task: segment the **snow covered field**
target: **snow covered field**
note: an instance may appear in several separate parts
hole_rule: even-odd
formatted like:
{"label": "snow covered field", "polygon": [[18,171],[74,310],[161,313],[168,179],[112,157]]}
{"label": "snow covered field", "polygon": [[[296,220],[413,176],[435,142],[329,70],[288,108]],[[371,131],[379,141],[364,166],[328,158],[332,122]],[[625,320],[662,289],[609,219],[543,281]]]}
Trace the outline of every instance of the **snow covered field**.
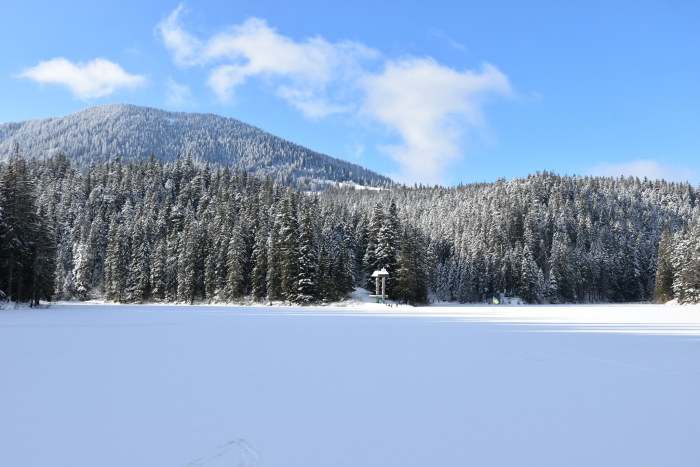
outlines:
{"label": "snow covered field", "polygon": [[698,466],[700,451],[700,307],[641,305],[581,306],[438,306],[415,308],[360,303],[344,307],[121,306],[86,304],[60,304],[44,310],[0,310],[0,466],[140,467],[237,466],[283,467],[448,466]]}

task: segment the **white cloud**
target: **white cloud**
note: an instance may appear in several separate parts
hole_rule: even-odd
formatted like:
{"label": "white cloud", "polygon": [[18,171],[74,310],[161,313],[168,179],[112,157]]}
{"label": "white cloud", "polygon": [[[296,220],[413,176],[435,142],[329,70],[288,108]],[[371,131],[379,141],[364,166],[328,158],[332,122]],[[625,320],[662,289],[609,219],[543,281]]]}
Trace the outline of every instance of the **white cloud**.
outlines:
{"label": "white cloud", "polygon": [[319,117],[348,110],[349,106],[333,102],[328,85],[347,81],[362,72],[360,61],[377,57],[377,52],[361,44],[348,41],[333,44],[320,37],[308,38],[299,42],[279,34],[262,19],[252,18],[239,25],[234,26],[203,41],[184,31],[180,23],[180,16],[183,10],[182,4],[156,28],[167,49],[172,52],[175,63],[181,66],[212,66],[207,83],[221,100],[225,102],[231,99],[235,87],[244,83],[249,77],[260,76],[272,80],[280,80],[276,84],[276,94],[290,103],[309,117]]}
{"label": "white cloud", "polygon": [[139,57],[142,55],[142,51],[139,47],[135,46],[127,48],[123,50],[125,51],[124,52],[134,56]]}
{"label": "white cloud", "polygon": [[655,161],[651,160],[640,160],[623,163],[601,163],[585,172],[595,176],[607,176],[618,177],[622,175],[626,177],[633,176],[642,179],[646,176],[650,180],[660,179],[664,179],[668,181],[697,183],[700,179],[700,175],[697,171],[686,168],[682,168],[659,164]]}
{"label": "white cloud", "polygon": [[80,62],[75,64],[64,58],[59,57],[48,61],[41,61],[37,66],[26,69],[18,76],[29,78],[40,83],[48,83],[64,85],[69,88],[76,97],[84,100],[106,96],[120,88],[137,86],[145,83],[145,77],[140,75],[132,75],[127,73],[117,64],[101,58],[95,59],[85,64]]}
{"label": "white cloud", "polygon": [[470,128],[479,128],[485,125],[483,107],[489,94],[508,95],[512,93],[508,78],[492,65],[485,64],[480,72],[466,71],[460,72],[441,65],[431,59],[408,58],[397,62],[389,62],[382,74],[366,76],[362,83],[367,95],[362,111],[399,133],[404,141],[399,145],[385,147],[386,153],[402,164],[406,172],[403,178],[428,182],[440,181],[444,168],[460,155],[459,138]]}
{"label": "white cloud", "polygon": [[458,71],[442,65],[430,58],[409,57],[395,61],[384,59],[384,66],[379,69],[381,53],[364,45],[349,41],[332,43],[319,36],[298,41],[280,34],[263,20],[254,17],[201,40],[184,30],[181,21],[183,10],[182,4],[155,28],[176,64],[183,67],[200,66],[209,68],[207,83],[220,100],[226,102],[233,97],[235,89],[253,77],[259,77],[273,87],[273,92],[310,118],[318,118],[340,113],[376,126],[377,122],[402,138],[402,143],[381,148],[402,165],[404,181],[438,182],[442,180],[444,169],[461,155],[463,135],[474,129],[484,130],[486,126],[483,109],[490,95],[512,96],[509,79],[495,67],[487,63],[478,71]]}
{"label": "white cloud", "polygon": [[166,82],[166,99],[169,104],[175,106],[190,106],[195,104],[189,86],[175,82],[171,77]]}
{"label": "white cloud", "polygon": [[432,29],[431,34],[435,37],[445,41],[452,47],[465,53],[467,50],[466,46],[452,39],[448,36],[442,31],[437,29]]}
{"label": "white cloud", "polygon": [[157,32],[159,33],[167,49],[173,53],[175,63],[180,66],[190,66],[198,63],[197,56],[202,46],[202,42],[181,28],[179,22],[179,16],[185,7],[181,3],[171,14],[156,27]]}
{"label": "white cloud", "polygon": [[352,143],[347,143],[345,146],[347,153],[350,157],[355,159],[359,159],[365,150],[365,146],[361,143],[356,141]]}

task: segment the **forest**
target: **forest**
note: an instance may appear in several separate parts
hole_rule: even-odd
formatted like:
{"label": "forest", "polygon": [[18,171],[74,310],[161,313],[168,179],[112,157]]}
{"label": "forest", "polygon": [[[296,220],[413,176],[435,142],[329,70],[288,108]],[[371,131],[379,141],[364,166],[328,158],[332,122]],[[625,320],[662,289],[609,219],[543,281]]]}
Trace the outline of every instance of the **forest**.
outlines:
{"label": "forest", "polygon": [[15,144],[19,144],[25,157],[42,159],[64,155],[74,167],[84,172],[94,160],[110,161],[119,158],[123,163],[131,161],[137,162],[153,153],[157,159],[173,163],[177,154],[189,154],[197,166],[201,167],[208,162],[222,167],[226,165],[260,177],[271,176],[273,183],[297,186],[307,191],[328,180],[383,187],[393,185],[391,179],[356,164],[308,149],[238,120],[210,114],[175,112],[127,104],[110,104],[88,108],[62,117],[16,122],[0,123],[0,162],[11,154]]}
{"label": "forest", "polygon": [[655,301],[699,302],[700,298],[700,220],[697,189],[688,184],[643,179],[564,176],[544,172],[510,180],[445,187],[387,185],[384,189],[368,190],[336,183],[318,191],[305,185],[275,183],[270,176],[254,175],[244,170],[196,163],[191,156],[164,162],[151,155],[150,160],[93,162],[84,171],[62,155],[42,160],[24,158],[16,145],[12,156],[0,165],[0,298],[17,301],[105,299],[123,303],[166,302],[196,303],[257,301],[267,303],[326,303],[341,300],[357,287],[373,289],[372,271],[385,267],[391,273],[386,287],[389,297],[420,305],[436,299],[480,304],[501,293],[531,303],[581,303]]}

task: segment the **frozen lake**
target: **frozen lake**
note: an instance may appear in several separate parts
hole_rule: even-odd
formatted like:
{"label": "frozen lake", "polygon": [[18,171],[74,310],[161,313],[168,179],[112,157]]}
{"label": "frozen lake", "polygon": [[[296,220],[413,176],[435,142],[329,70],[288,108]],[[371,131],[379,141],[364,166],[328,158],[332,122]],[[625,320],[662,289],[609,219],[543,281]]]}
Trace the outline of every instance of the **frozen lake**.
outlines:
{"label": "frozen lake", "polygon": [[512,466],[697,466],[700,455],[700,307],[636,306],[463,307],[393,308],[369,304],[343,308],[138,306],[63,304],[48,309],[0,311],[0,465],[10,467],[39,466],[102,467],[229,467]]}

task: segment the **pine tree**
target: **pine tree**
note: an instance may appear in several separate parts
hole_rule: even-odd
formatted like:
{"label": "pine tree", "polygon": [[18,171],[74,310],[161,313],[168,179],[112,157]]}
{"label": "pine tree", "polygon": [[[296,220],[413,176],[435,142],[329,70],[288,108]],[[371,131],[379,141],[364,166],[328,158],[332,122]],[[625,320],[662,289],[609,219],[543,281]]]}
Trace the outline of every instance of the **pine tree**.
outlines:
{"label": "pine tree", "polygon": [[204,280],[205,298],[211,303],[212,300],[216,298],[217,288],[215,258],[215,252],[214,252],[210,242],[206,242],[204,268]]}
{"label": "pine tree", "polygon": [[57,247],[55,270],[53,276],[54,290],[53,297],[59,299],[64,299],[69,298],[67,292],[70,287],[69,280],[70,282],[70,276],[66,274],[67,252],[67,247],[65,242],[61,242]]}
{"label": "pine tree", "polygon": [[[206,211],[201,215],[204,220],[201,224],[202,230],[202,238],[201,242],[202,246],[203,264],[203,298],[210,302],[216,298],[217,289],[216,270],[216,237],[214,213],[208,202],[202,203],[200,201],[200,206]],[[203,205],[207,205],[206,209]]]}
{"label": "pine tree", "polygon": [[298,255],[298,287],[297,300],[302,303],[310,302],[314,297],[316,292],[318,263],[314,219],[312,208],[306,204],[299,228]]}
{"label": "pine tree", "polygon": [[156,243],[153,255],[153,265],[151,269],[151,274],[150,281],[152,289],[151,293],[153,300],[162,301],[166,298],[166,281],[167,259],[167,242],[161,237]]}
{"label": "pine tree", "polygon": [[124,293],[127,276],[127,254],[125,240],[119,220],[118,215],[114,215],[111,220],[108,236],[107,256],[105,262],[105,293],[108,300],[120,302],[124,300]]}
{"label": "pine tree", "polygon": [[337,226],[339,239],[341,239],[338,260],[338,291],[342,296],[346,296],[355,290],[355,278],[356,274],[355,270],[356,260],[354,254],[356,249],[353,243],[352,227],[341,221]]}
{"label": "pine tree", "polygon": [[194,216],[191,208],[185,222],[185,228],[182,236],[180,240],[177,277],[178,279],[177,297],[179,301],[192,304],[201,288],[199,284],[203,284],[203,272],[200,267],[201,258],[200,243],[200,235],[198,223]]}
{"label": "pine tree", "polygon": [[253,268],[252,273],[252,295],[254,300],[261,301],[267,296],[267,285],[266,281],[268,265],[267,258],[267,246],[268,240],[267,223],[265,220],[261,220],[258,225],[252,257]]}
{"label": "pine tree", "polygon": [[129,278],[126,289],[126,301],[141,303],[147,300],[150,294],[151,286],[150,280],[151,274],[151,248],[145,231],[139,219],[134,223],[131,233],[131,242],[132,246],[129,267]]}
{"label": "pine tree", "polygon": [[389,274],[386,283],[386,294],[393,297],[394,280],[396,268],[397,254],[396,252],[399,241],[398,232],[398,216],[395,203],[392,201],[390,207],[389,215],[387,217],[378,234],[375,252],[375,258],[377,269],[385,268]]}
{"label": "pine tree", "polygon": [[673,246],[674,238],[669,226],[665,224],[660,240],[658,250],[658,256],[655,291],[660,301],[665,302],[669,301],[673,299],[673,283],[674,273],[671,260],[671,255],[673,251]]}
{"label": "pine tree", "polygon": [[31,268],[30,303],[31,307],[39,305],[41,299],[51,301],[54,287],[53,278],[53,273],[55,269],[55,257],[54,236],[50,225],[45,220],[43,209],[40,209],[37,218],[36,230],[33,233],[33,251]]}
{"label": "pine tree", "polygon": [[700,218],[696,218],[690,226],[677,234],[674,240],[675,246],[671,255],[671,264],[674,274],[674,278],[672,287],[674,297],[681,303],[696,303],[700,301]]}
{"label": "pine tree", "polygon": [[570,275],[570,265],[568,256],[569,242],[567,234],[561,230],[555,232],[552,244],[552,248],[550,256],[550,261],[551,267],[549,276],[550,286],[548,291],[549,299],[552,303],[566,302],[572,299]]}
{"label": "pine tree", "polygon": [[299,262],[298,235],[298,227],[293,192],[289,189],[286,195],[282,201],[282,209],[280,213],[280,245],[281,249],[280,276],[280,282],[281,292],[284,299],[290,302],[295,302],[298,298]]}
{"label": "pine tree", "polygon": [[78,221],[74,227],[76,234],[74,241],[73,268],[73,280],[78,298],[84,300],[88,298],[88,294],[92,287],[92,274],[94,266],[94,251],[88,241],[90,227],[86,213],[82,211]]}
{"label": "pine tree", "polygon": [[331,257],[330,251],[324,243],[321,247],[319,254],[318,287],[316,295],[317,299],[327,303],[335,301],[337,299],[333,257]]}
{"label": "pine tree", "polygon": [[684,279],[686,289],[684,294],[687,302],[696,303],[700,303],[700,217],[696,217],[691,226],[689,232],[689,251],[687,257],[688,261],[685,265],[684,272]]}
{"label": "pine tree", "polygon": [[229,291],[228,295],[233,299],[239,299],[244,295],[246,254],[245,248],[245,244],[243,219],[239,219],[232,232],[230,242],[228,248],[228,253],[227,264]]}
{"label": "pine tree", "polygon": [[101,214],[97,213],[92,221],[87,242],[88,247],[91,252],[92,262],[92,269],[90,272],[89,289],[95,293],[99,294],[103,286],[105,270],[105,260],[107,244],[107,235],[105,223]]}
{"label": "pine tree", "polygon": [[167,241],[167,257],[165,269],[165,299],[169,301],[176,301],[178,298],[177,294],[178,290],[178,278],[180,251],[180,238],[182,235],[173,225],[173,227]]}
{"label": "pine tree", "polygon": [[537,303],[539,300],[539,288],[538,284],[539,272],[536,264],[530,252],[528,244],[526,243],[524,248],[521,269],[521,281],[520,296],[527,303]]}
{"label": "pine tree", "polygon": [[281,298],[282,293],[281,286],[282,242],[280,232],[281,229],[279,216],[274,222],[267,240],[267,269],[265,281],[267,288],[267,296],[269,300],[275,300]]}
{"label": "pine tree", "polygon": [[413,269],[412,260],[410,250],[410,240],[407,232],[404,232],[401,240],[401,244],[399,256],[396,267],[396,279],[395,284],[394,297],[408,302],[413,301],[416,297],[417,282],[415,273]]}
{"label": "pine tree", "polygon": [[8,301],[21,301],[29,298],[29,294],[25,290],[28,286],[27,279],[32,277],[32,261],[35,245],[35,236],[41,229],[36,213],[35,198],[26,162],[19,152],[19,146],[15,145],[13,154],[3,171],[0,181],[0,211],[2,218],[0,225],[0,257],[2,269],[5,274],[5,291]]}
{"label": "pine tree", "polygon": [[370,277],[375,270],[380,270],[385,266],[380,266],[381,262],[377,255],[380,238],[380,233],[385,220],[384,210],[379,202],[374,206],[369,224],[367,228],[367,245],[363,260],[365,275],[365,288],[372,291],[375,285],[374,280]]}

